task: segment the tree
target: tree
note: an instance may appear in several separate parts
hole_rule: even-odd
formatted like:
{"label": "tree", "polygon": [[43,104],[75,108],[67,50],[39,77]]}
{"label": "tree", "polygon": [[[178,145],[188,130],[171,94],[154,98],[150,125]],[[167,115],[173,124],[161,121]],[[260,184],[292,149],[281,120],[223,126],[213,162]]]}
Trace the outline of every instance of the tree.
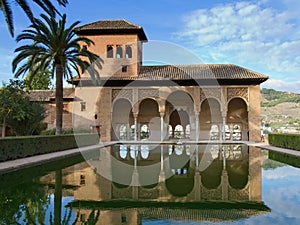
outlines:
{"label": "tree", "polygon": [[47,70],[38,72],[37,73],[34,77],[33,76],[30,80],[31,74],[29,73],[25,78],[25,85],[26,90],[47,90],[51,89],[53,85],[51,79],[51,71]]}
{"label": "tree", "polygon": [[8,85],[4,84],[4,86],[0,91],[0,117],[2,121],[2,137],[6,136],[5,135],[5,131],[7,126],[11,127],[13,131],[16,135],[32,135],[36,131],[42,126],[41,122],[45,117],[45,110],[43,106],[39,103],[32,103],[24,90],[25,85],[23,81],[14,80],[10,80],[10,82]]}
{"label": "tree", "polygon": [[39,134],[42,130],[46,129],[46,124],[42,122],[45,118],[46,109],[41,105],[43,104],[36,102],[30,102],[29,98],[25,98],[23,104],[24,106],[23,110],[25,111],[25,117],[21,119],[17,119],[12,117],[8,117],[7,122],[7,123],[12,129],[14,134],[18,136],[31,135],[35,134]]}
{"label": "tree", "polygon": [[[32,44],[28,44],[20,47],[14,51],[19,54],[13,59],[13,72],[15,72],[15,78],[25,74],[30,71],[31,76],[36,76],[38,71],[42,71],[51,67],[52,75],[55,75],[56,83],[55,99],[56,105],[56,134],[62,134],[63,93],[63,78],[72,78],[72,71],[75,71],[79,75],[80,71],[89,73],[93,80],[97,80],[99,77],[97,70],[90,64],[93,64],[99,68],[101,68],[100,58],[95,54],[82,47],[79,43],[89,46],[94,43],[87,38],[81,37],[75,37],[76,35],[74,29],[79,23],[78,21],[70,25],[70,27],[66,27],[66,17],[65,13],[57,22],[55,18],[41,14],[42,19],[36,19],[34,24],[33,24],[16,38],[18,42],[23,41],[32,42]],[[18,66],[21,61],[25,61],[25,63],[20,66]]]}
{"label": "tree", "polygon": [[24,87],[23,83],[17,80],[10,80],[10,82],[8,85],[4,84],[2,89],[0,89],[0,118],[2,121],[2,137],[5,137],[5,133],[7,124],[7,121],[9,117],[16,120],[21,120],[25,118],[26,116],[26,110],[27,98],[29,102],[29,97],[24,95],[24,91],[21,89]]}
{"label": "tree", "polygon": [[[11,36],[14,36],[13,14],[11,7],[12,1],[4,0],[0,0],[0,9],[3,13]],[[41,8],[47,13],[52,16],[55,16],[56,13],[60,14],[59,13],[53,4],[48,0],[33,0],[33,2]],[[12,3],[16,3],[19,7],[20,6],[32,23],[34,23],[34,16],[31,9],[30,8],[28,2],[25,0],[17,0]],[[68,4],[68,0],[56,0],[58,4],[64,6],[64,7]]]}

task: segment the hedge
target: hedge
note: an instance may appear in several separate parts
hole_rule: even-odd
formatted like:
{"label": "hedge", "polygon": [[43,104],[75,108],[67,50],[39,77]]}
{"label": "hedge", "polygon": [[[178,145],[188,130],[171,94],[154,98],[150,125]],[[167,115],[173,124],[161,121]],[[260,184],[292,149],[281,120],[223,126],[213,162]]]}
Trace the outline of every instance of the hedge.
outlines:
{"label": "hedge", "polygon": [[16,137],[12,137],[0,138],[0,162],[3,161],[12,160],[20,158],[24,158],[30,156],[48,153],[54,152],[85,146],[96,144],[99,142],[99,136],[96,134],[71,134],[69,135],[56,135],[36,136]]}
{"label": "hedge", "polygon": [[268,136],[269,144],[274,146],[279,147],[296,150],[300,150],[300,135],[294,134],[269,134]]}
{"label": "hedge", "polygon": [[275,161],[290,165],[295,167],[300,168],[300,164],[299,157],[290,155],[283,153],[281,153],[269,151],[269,159],[275,160]]}

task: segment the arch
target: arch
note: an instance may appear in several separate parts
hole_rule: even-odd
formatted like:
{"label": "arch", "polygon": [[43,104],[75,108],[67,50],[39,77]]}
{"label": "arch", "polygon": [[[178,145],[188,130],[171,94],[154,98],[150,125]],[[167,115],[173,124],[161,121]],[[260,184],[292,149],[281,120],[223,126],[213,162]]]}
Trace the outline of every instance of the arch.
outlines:
{"label": "arch", "polygon": [[177,90],[172,92],[167,96],[166,101],[167,102],[174,108],[170,111],[172,111],[175,109],[184,109],[190,114],[194,114],[195,109],[194,104],[194,99],[192,95],[186,91],[182,90]]}
{"label": "arch", "polygon": [[125,145],[120,145],[120,149],[119,154],[120,154],[120,158],[125,159],[126,159],[128,151],[127,150],[127,146]]}
{"label": "arch", "polygon": [[120,138],[118,139],[122,140],[126,140],[127,138],[127,131],[128,127],[127,124],[121,124],[119,130],[119,136]]}
{"label": "arch", "polygon": [[202,102],[200,107],[201,109],[199,114],[200,132],[200,138],[203,139],[210,140],[208,139],[216,138],[215,136],[211,137],[211,131],[212,125],[219,127],[219,132],[223,121],[222,122],[221,106],[219,100],[218,100],[214,98],[208,98],[203,101]]}
{"label": "arch", "polygon": [[117,45],[116,52],[116,58],[122,58],[123,56],[123,49],[121,45]]}
{"label": "arch", "polygon": [[228,179],[230,186],[236,189],[241,189],[245,188],[248,183],[249,173],[249,161],[248,159],[245,159],[241,160],[227,160],[226,167],[226,168],[228,175]]}
{"label": "arch", "polygon": [[[171,173],[175,174],[166,180],[166,187],[170,193],[174,196],[180,197],[187,196],[193,190],[194,186],[194,176],[192,168],[190,168],[190,157],[185,154],[182,154],[184,145],[173,145],[172,150],[173,153],[169,156]],[[169,153],[170,155],[170,151],[169,149]]]}
{"label": "arch", "polygon": [[[176,110],[176,109],[170,114],[169,121],[169,125],[170,125],[172,129],[172,133],[171,137],[174,138],[187,138],[186,133],[186,127],[190,124],[190,120],[189,116],[187,112],[183,110]],[[190,129],[189,131],[189,137],[190,135]]]}
{"label": "arch", "polygon": [[141,140],[146,139],[148,139],[150,135],[150,133],[149,126],[147,124],[143,124],[141,127],[140,132],[140,138]]}
{"label": "arch", "polygon": [[[148,135],[147,139],[158,140],[160,139],[160,120],[159,107],[157,101],[151,98],[146,98],[141,101],[139,105],[138,124],[142,125],[147,125],[148,127],[148,131],[149,137]],[[141,132],[139,135],[140,139],[141,137]]]}
{"label": "arch", "polygon": [[109,58],[113,58],[114,50],[113,51],[113,46],[111,45],[107,45],[107,53],[106,57]]}
{"label": "arch", "polygon": [[[133,124],[133,118],[132,107],[131,103],[127,99],[121,98],[116,100],[113,104],[112,119],[111,117],[112,123],[112,140],[127,140],[129,139],[130,125]],[[124,133],[125,131],[126,129],[126,134]]]}
{"label": "arch", "polygon": [[[112,165],[111,166],[111,173],[113,184],[118,188],[125,188],[129,187],[132,182],[133,166],[133,160],[128,157],[128,152],[129,150],[127,145],[115,145],[111,147],[111,154],[116,154],[120,155],[120,158],[116,157],[111,161]],[[123,156],[127,155],[126,156],[126,157]]]}
{"label": "arch", "polygon": [[221,179],[223,167],[223,163],[222,161],[218,159],[214,159],[211,163],[204,171],[200,173],[202,179],[201,179],[203,186],[207,188],[208,189],[214,189],[218,188],[221,183]]}
{"label": "arch", "polygon": [[247,104],[243,98],[237,97],[238,98],[233,98],[228,102],[227,109],[228,109],[227,114],[226,122],[229,126],[230,129],[233,133],[234,127],[240,127],[240,131],[235,133],[235,137],[233,138],[239,138],[239,140],[248,140],[248,115]]}
{"label": "arch", "polygon": [[132,47],[130,45],[126,45],[125,54],[125,58],[132,58]]}

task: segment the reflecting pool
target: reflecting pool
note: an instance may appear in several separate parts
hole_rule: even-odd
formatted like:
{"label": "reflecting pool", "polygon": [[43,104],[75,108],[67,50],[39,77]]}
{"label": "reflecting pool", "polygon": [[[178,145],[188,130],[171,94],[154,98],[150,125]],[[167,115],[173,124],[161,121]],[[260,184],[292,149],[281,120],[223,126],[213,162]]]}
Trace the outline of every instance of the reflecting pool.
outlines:
{"label": "reflecting pool", "polygon": [[0,224],[111,224],[118,225],[131,224],[263,224],[300,224],[300,170],[297,163],[299,159],[239,144],[233,145],[190,145],[186,144],[174,145],[135,145],[128,144],[106,147],[82,156],[73,157],[36,167],[10,173],[4,173],[0,175]]}

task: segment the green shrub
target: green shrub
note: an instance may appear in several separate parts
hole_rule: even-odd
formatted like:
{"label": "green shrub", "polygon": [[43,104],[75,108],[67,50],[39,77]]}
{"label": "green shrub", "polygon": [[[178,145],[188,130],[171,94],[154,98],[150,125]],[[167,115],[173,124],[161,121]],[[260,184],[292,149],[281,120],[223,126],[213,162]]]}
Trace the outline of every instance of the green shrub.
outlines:
{"label": "green shrub", "polygon": [[[84,133],[86,134],[91,133],[91,130],[90,129],[82,128],[67,128],[69,129],[64,129],[62,130],[63,134],[80,134]],[[44,135],[55,135],[56,131],[56,128],[52,128],[54,129],[46,130],[42,131],[41,134]]]}
{"label": "green shrub", "polygon": [[30,156],[48,153],[60,151],[74,148],[96,144],[99,142],[99,138],[98,134],[78,134],[74,135],[73,134],[69,135],[58,135],[38,136],[16,137],[9,137],[0,139],[0,161],[15,160],[13,159],[24,158]]}
{"label": "green shrub", "polygon": [[279,147],[296,150],[300,150],[300,135],[294,134],[269,134],[268,136],[269,144],[274,146]]}

